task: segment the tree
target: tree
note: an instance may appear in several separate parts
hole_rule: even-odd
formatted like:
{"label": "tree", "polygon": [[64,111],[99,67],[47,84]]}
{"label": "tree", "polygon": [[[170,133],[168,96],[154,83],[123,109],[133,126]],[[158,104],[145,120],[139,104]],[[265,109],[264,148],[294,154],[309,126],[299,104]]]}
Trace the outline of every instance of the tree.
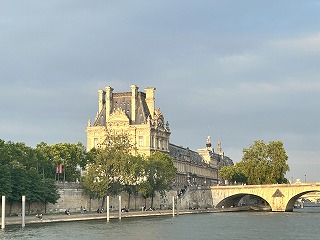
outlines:
{"label": "tree", "polygon": [[132,194],[133,194],[137,195],[138,191],[139,184],[143,182],[145,178],[145,173],[144,168],[145,164],[145,160],[142,156],[138,155],[139,156],[130,156],[125,164],[124,171],[124,179],[123,184],[124,184],[123,188],[128,194],[129,195],[128,200],[128,209],[130,209],[130,202]]}
{"label": "tree", "polygon": [[102,207],[104,206],[106,194],[117,194],[123,190],[126,184],[130,184],[133,180],[131,166],[130,162],[134,161],[130,153],[133,145],[131,144],[127,135],[122,133],[120,134],[113,134],[112,132],[108,132],[106,140],[103,143],[100,148],[94,149],[96,148],[91,149],[87,155],[87,173],[84,177],[83,181],[84,187],[91,197],[102,198]]}
{"label": "tree", "polygon": [[274,179],[276,183],[287,183],[288,181],[285,177],[286,172],[290,170],[289,166],[286,162],[288,158],[282,142],[280,141],[273,141],[268,143],[268,155],[270,160],[269,165],[270,170],[271,168],[271,179]]}
{"label": "tree", "polygon": [[[22,143],[6,142],[0,139],[0,191],[2,195],[6,195],[10,206],[10,212],[13,204],[16,203],[21,202],[21,197],[24,195],[29,206],[33,203],[47,203],[49,202],[54,203],[59,197],[55,184],[49,184],[54,181],[51,179],[46,179],[45,176],[44,171],[40,170],[41,163],[37,157],[42,156],[40,150],[29,147]],[[47,145],[43,143],[42,145],[42,149],[48,149]]]}
{"label": "tree", "polygon": [[244,163],[245,168],[242,168],[244,172],[248,179],[248,184],[265,184],[286,183],[287,181],[284,176],[287,171],[289,171],[289,166],[286,162],[288,157],[281,141],[272,141],[267,144],[263,141],[255,141],[253,145],[248,148],[243,150],[244,155],[242,160],[245,164]]}
{"label": "tree", "polygon": [[75,179],[80,179],[80,176],[79,167],[81,168],[85,166],[86,161],[85,160],[85,148],[82,143],[78,142],[80,143],[75,144],[67,143],[61,143],[55,144],[50,146],[50,157],[56,167],[62,164],[63,172],[60,180],[73,182],[77,180]]}
{"label": "tree", "polygon": [[229,183],[245,183],[247,182],[247,178],[242,170],[242,166],[241,168],[239,163],[238,165],[232,166],[226,166],[221,169],[219,173],[220,178],[224,179],[229,181]]}
{"label": "tree", "polygon": [[155,192],[160,192],[161,194],[166,190],[168,190],[171,185],[174,178],[177,170],[174,165],[172,159],[169,155],[160,152],[156,152],[148,157],[146,164],[145,172],[146,176],[146,181],[142,182],[140,188],[140,193],[142,193],[145,198],[151,197],[151,207],[153,207],[153,197],[155,196]]}
{"label": "tree", "polygon": [[57,185],[56,185],[54,180],[52,179],[46,178],[41,180],[41,186],[42,192],[41,190],[42,198],[42,203],[46,204],[45,205],[45,213],[46,211],[46,207],[48,203],[50,203],[55,204],[59,198],[60,196],[58,192]]}
{"label": "tree", "polygon": [[11,184],[12,192],[9,194],[7,199],[9,203],[10,207],[9,213],[10,212],[11,214],[11,208],[13,204],[17,202],[21,202],[21,198],[23,195],[26,196],[28,191],[28,186],[29,182],[27,176],[27,172],[24,166],[17,164],[12,167],[11,172]]}
{"label": "tree", "polygon": [[26,176],[26,182],[25,191],[26,201],[29,207],[28,210],[30,214],[31,203],[40,203],[44,202],[44,194],[43,196],[44,191],[44,187],[42,183],[42,176],[38,173],[36,168],[31,168],[25,172]]}
{"label": "tree", "polygon": [[89,193],[90,197],[93,198],[102,198],[105,196],[110,184],[110,180],[107,173],[105,166],[97,162],[95,163],[88,163],[86,170],[86,174],[83,179],[83,185],[87,193]]}
{"label": "tree", "polygon": [[1,164],[0,173],[0,195],[2,196],[6,196],[10,195],[12,191],[11,178],[10,174],[11,170],[11,169],[10,165],[6,164],[2,165]]}
{"label": "tree", "polygon": [[47,178],[54,179],[55,179],[56,166],[53,161],[53,157],[51,152],[51,148],[48,144],[44,142],[40,142],[40,143],[36,145],[36,149],[35,149],[37,157],[37,165],[36,167],[39,173],[42,174],[43,179]]}
{"label": "tree", "polygon": [[219,173],[221,177],[229,180],[236,181],[235,179],[239,179],[245,180],[245,183],[255,185],[260,184],[264,184],[287,183],[287,179],[285,177],[286,172],[289,171],[289,166],[286,162],[288,158],[282,142],[280,141],[272,141],[267,144],[261,140],[260,141],[256,141],[248,148],[243,150],[244,155],[241,162],[237,163],[235,166],[221,169],[220,173]]}

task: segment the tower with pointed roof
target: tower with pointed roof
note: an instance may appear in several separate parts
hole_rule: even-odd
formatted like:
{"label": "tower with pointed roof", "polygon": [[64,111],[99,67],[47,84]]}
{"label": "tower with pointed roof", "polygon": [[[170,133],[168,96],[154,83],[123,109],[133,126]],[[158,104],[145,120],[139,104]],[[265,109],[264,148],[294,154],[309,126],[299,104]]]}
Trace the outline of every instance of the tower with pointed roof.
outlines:
{"label": "tower with pointed roof", "polygon": [[219,140],[218,138],[217,149],[217,153],[221,155],[223,155],[221,144],[220,138]]}

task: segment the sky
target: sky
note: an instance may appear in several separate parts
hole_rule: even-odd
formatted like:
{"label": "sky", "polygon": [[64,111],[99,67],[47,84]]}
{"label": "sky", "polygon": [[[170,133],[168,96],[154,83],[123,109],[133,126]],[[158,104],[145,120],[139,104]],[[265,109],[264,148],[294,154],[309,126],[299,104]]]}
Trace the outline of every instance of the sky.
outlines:
{"label": "sky", "polygon": [[110,86],[117,92],[131,92],[130,85],[136,84],[141,92],[147,87],[156,87],[156,108],[160,108],[171,129],[170,142],[195,150],[204,147],[209,134],[214,148],[221,141],[223,150],[235,163],[241,161],[244,148],[250,147],[256,140],[271,141],[283,141],[291,171],[286,176],[290,181],[298,179],[309,182],[320,182],[320,126],[320,0],[226,0],[222,1],[214,0],[145,0],[129,1],[105,0],[85,1],[81,0],[27,1],[0,1],[0,140],[22,142],[34,148],[40,141],[50,144],[82,142],[86,146],[86,128],[88,119],[93,120],[98,109],[98,90]]}

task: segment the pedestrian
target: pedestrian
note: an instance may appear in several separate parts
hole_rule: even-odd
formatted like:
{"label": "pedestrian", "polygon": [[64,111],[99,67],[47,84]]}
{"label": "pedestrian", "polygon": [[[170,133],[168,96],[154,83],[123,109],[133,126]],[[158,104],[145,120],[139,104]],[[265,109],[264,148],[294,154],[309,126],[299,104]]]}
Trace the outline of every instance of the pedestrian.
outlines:
{"label": "pedestrian", "polygon": [[43,218],[43,214],[42,213],[38,213],[37,215],[36,213],[36,218],[40,219],[41,221]]}

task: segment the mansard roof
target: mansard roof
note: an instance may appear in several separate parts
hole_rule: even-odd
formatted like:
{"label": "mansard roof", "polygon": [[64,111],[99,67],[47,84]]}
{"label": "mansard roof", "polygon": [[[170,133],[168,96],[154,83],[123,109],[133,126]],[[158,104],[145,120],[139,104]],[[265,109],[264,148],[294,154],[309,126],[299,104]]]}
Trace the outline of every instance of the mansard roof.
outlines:
{"label": "mansard roof", "polygon": [[105,122],[106,114],[106,113],[105,104],[101,112],[99,114],[98,112],[95,120],[94,123],[93,127],[94,126],[106,126],[106,120]]}
{"label": "mansard roof", "polygon": [[[114,112],[119,109],[125,113],[129,119],[131,124],[139,124],[146,123],[147,119],[150,114],[146,101],[146,94],[143,92],[138,91],[137,95],[136,104],[136,118],[134,122],[131,117],[132,115],[132,92],[113,93],[111,103],[112,109],[110,115]],[[94,123],[94,126],[106,126],[106,104],[104,101],[103,106],[103,107],[100,113],[98,113],[97,117]]]}
{"label": "mansard roof", "polygon": [[190,148],[183,148],[185,147],[175,145],[171,143],[169,143],[169,148],[170,156],[174,159],[182,161],[190,162],[194,164],[206,166],[210,166],[204,162],[203,159],[203,158],[199,153],[189,149]]}

